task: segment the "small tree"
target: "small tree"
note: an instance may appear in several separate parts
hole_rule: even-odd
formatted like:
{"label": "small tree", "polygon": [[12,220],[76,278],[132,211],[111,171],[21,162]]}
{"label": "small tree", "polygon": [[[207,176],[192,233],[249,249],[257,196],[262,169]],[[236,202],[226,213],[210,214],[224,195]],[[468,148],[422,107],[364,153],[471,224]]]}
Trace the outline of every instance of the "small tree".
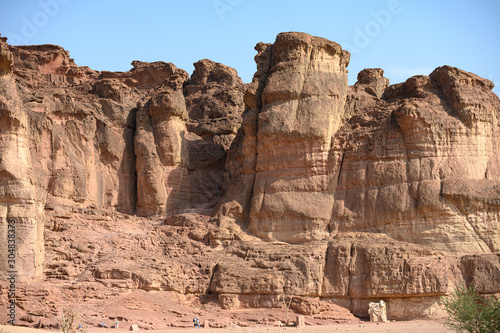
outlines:
{"label": "small tree", "polygon": [[449,328],[457,332],[484,333],[491,333],[500,332],[500,301],[493,298],[486,298],[478,294],[473,284],[470,288],[464,287],[457,287],[450,296],[442,298],[442,303],[448,316],[444,324]]}
{"label": "small tree", "polygon": [[76,322],[80,320],[81,318],[79,314],[75,309],[69,308],[65,308],[62,315],[61,330],[62,333],[84,333],[88,332],[84,329],[76,326]]}

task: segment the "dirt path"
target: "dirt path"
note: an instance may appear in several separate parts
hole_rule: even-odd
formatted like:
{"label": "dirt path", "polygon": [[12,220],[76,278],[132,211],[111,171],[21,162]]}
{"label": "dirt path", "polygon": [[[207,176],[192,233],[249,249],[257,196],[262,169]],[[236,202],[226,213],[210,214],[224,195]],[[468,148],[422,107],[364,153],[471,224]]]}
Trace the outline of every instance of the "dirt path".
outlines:
{"label": "dirt path", "polygon": [[[301,329],[291,328],[267,327],[250,327],[246,328],[238,327],[219,329],[212,328],[196,330],[194,328],[150,331],[156,333],[183,333],[187,332],[214,333],[227,333],[231,332],[238,333],[261,333],[290,332],[330,332],[371,333],[448,333],[453,331],[446,329],[441,322],[435,321],[408,321],[406,322],[399,322],[381,323],[377,325],[377,323],[367,322],[359,324],[345,324],[318,326],[307,326]],[[34,333],[51,332],[21,327],[4,326],[0,324],[0,331],[7,333]],[[94,328],[96,329],[89,329],[90,333],[121,333],[130,332],[127,330],[119,330]]]}

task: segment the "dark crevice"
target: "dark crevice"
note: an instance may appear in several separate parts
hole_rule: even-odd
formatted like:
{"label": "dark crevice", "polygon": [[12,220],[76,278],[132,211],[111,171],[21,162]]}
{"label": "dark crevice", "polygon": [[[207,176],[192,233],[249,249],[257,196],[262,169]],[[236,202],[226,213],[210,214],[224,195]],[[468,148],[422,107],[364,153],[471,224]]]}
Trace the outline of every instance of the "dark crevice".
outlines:
{"label": "dark crevice", "polygon": [[218,264],[219,266],[218,262],[213,268],[212,270],[210,279],[206,293],[207,294],[213,294],[212,291],[212,284],[214,277],[215,274],[218,268]]}
{"label": "dark crevice", "polygon": [[130,125],[132,133],[132,141],[131,146],[133,163],[132,182],[132,215],[136,215],[135,214],[137,207],[138,192],[137,179],[137,158],[135,150],[136,127],[136,120],[137,108],[134,108],[130,113],[129,117],[131,117],[133,122]]}
{"label": "dark crevice", "polygon": [[323,288],[325,281],[327,277],[328,258],[329,258],[330,247],[329,244],[327,244],[324,261],[323,275],[321,281],[322,281],[321,284],[322,287],[319,291],[319,296],[320,298],[323,297]]}
{"label": "dark crevice", "polygon": [[340,181],[341,173],[343,166],[345,156],[345,152],[342,152],[342,156],[340,165],[337,178],[337,183],[335,187],[337,189],[339,185]]}
{"label": "dark crevice", "polygon": [[353,309],[353,299],[351,295],[352,275],[352,270],[354,269],[353,265],[354,266],[356,258],[356,251],[355,244],[353,243],[351,244],[350,253],[350,257],[349,264],[347,269],[348,277],[348,281],[347,296],[350,302],[349,309],[352,313]]}
{"label": "dark crevice", "polygon": [[122,137],[125,143],[124,155],[117,171],[119,179],[118,182],[118,204],[116,208],[119,212],[126,214],[134,215],[136,210],[137,198],[137,180],[135,146],[136,124],[136,116],[137,108],[132,108],[127,117]]}
{"label": "dark crevice", "polygon": [[345,151],[342,151],[342,155],[340,164],[337,177],[336,184],[332,187],[332,191],[334,203],[331,208],[330,217],[330,221],[328,225],[328,229],[330,233],[334,232],[338,230],[338,225],[336,228],[334,222],[335,211],[334,213],[335,208],[336,192],[338,188],[340,181],[341,174],[344,162],[345,156]]}

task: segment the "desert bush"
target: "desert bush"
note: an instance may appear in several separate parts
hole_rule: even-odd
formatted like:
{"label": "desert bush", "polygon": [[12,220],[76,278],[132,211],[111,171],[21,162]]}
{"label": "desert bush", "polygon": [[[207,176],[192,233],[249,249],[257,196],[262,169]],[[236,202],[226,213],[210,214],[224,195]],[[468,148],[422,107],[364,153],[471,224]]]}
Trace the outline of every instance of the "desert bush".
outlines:
{"label": "desert bush", "polygon": [[474,286],[468,287],[462,286],[455,289],[451,295],[442,298],[442,303],[448,315],[444,325],[457,332],[484,333],[491,333],[500,332],[500,300],[493,298],[487,298],[479,294],[476,290]]}
{"label": "desert bush", "polygon": [[76,323],[81,320],[81,317],[77,310],[76,310],[72,308],[65,308],[63,311],[61,325],[61,332],[64,333],[87,333],[87,332],[84,328],[80,327],[78,327]]}

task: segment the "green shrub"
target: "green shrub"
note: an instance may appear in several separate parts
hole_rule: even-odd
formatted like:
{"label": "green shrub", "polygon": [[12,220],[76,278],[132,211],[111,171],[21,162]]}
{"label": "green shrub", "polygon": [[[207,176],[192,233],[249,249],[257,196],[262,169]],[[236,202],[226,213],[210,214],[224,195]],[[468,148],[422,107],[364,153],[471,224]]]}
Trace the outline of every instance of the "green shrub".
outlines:
{"label": "green shrub", "polygon": [[493,298],[486,298],[477,293],[475,286],[468,287],[457,287],[450,296],[442,298],[442,303],[448,315],[444,325],[457,332],[484,333],[489,333],[500,332],[500,301]]}

